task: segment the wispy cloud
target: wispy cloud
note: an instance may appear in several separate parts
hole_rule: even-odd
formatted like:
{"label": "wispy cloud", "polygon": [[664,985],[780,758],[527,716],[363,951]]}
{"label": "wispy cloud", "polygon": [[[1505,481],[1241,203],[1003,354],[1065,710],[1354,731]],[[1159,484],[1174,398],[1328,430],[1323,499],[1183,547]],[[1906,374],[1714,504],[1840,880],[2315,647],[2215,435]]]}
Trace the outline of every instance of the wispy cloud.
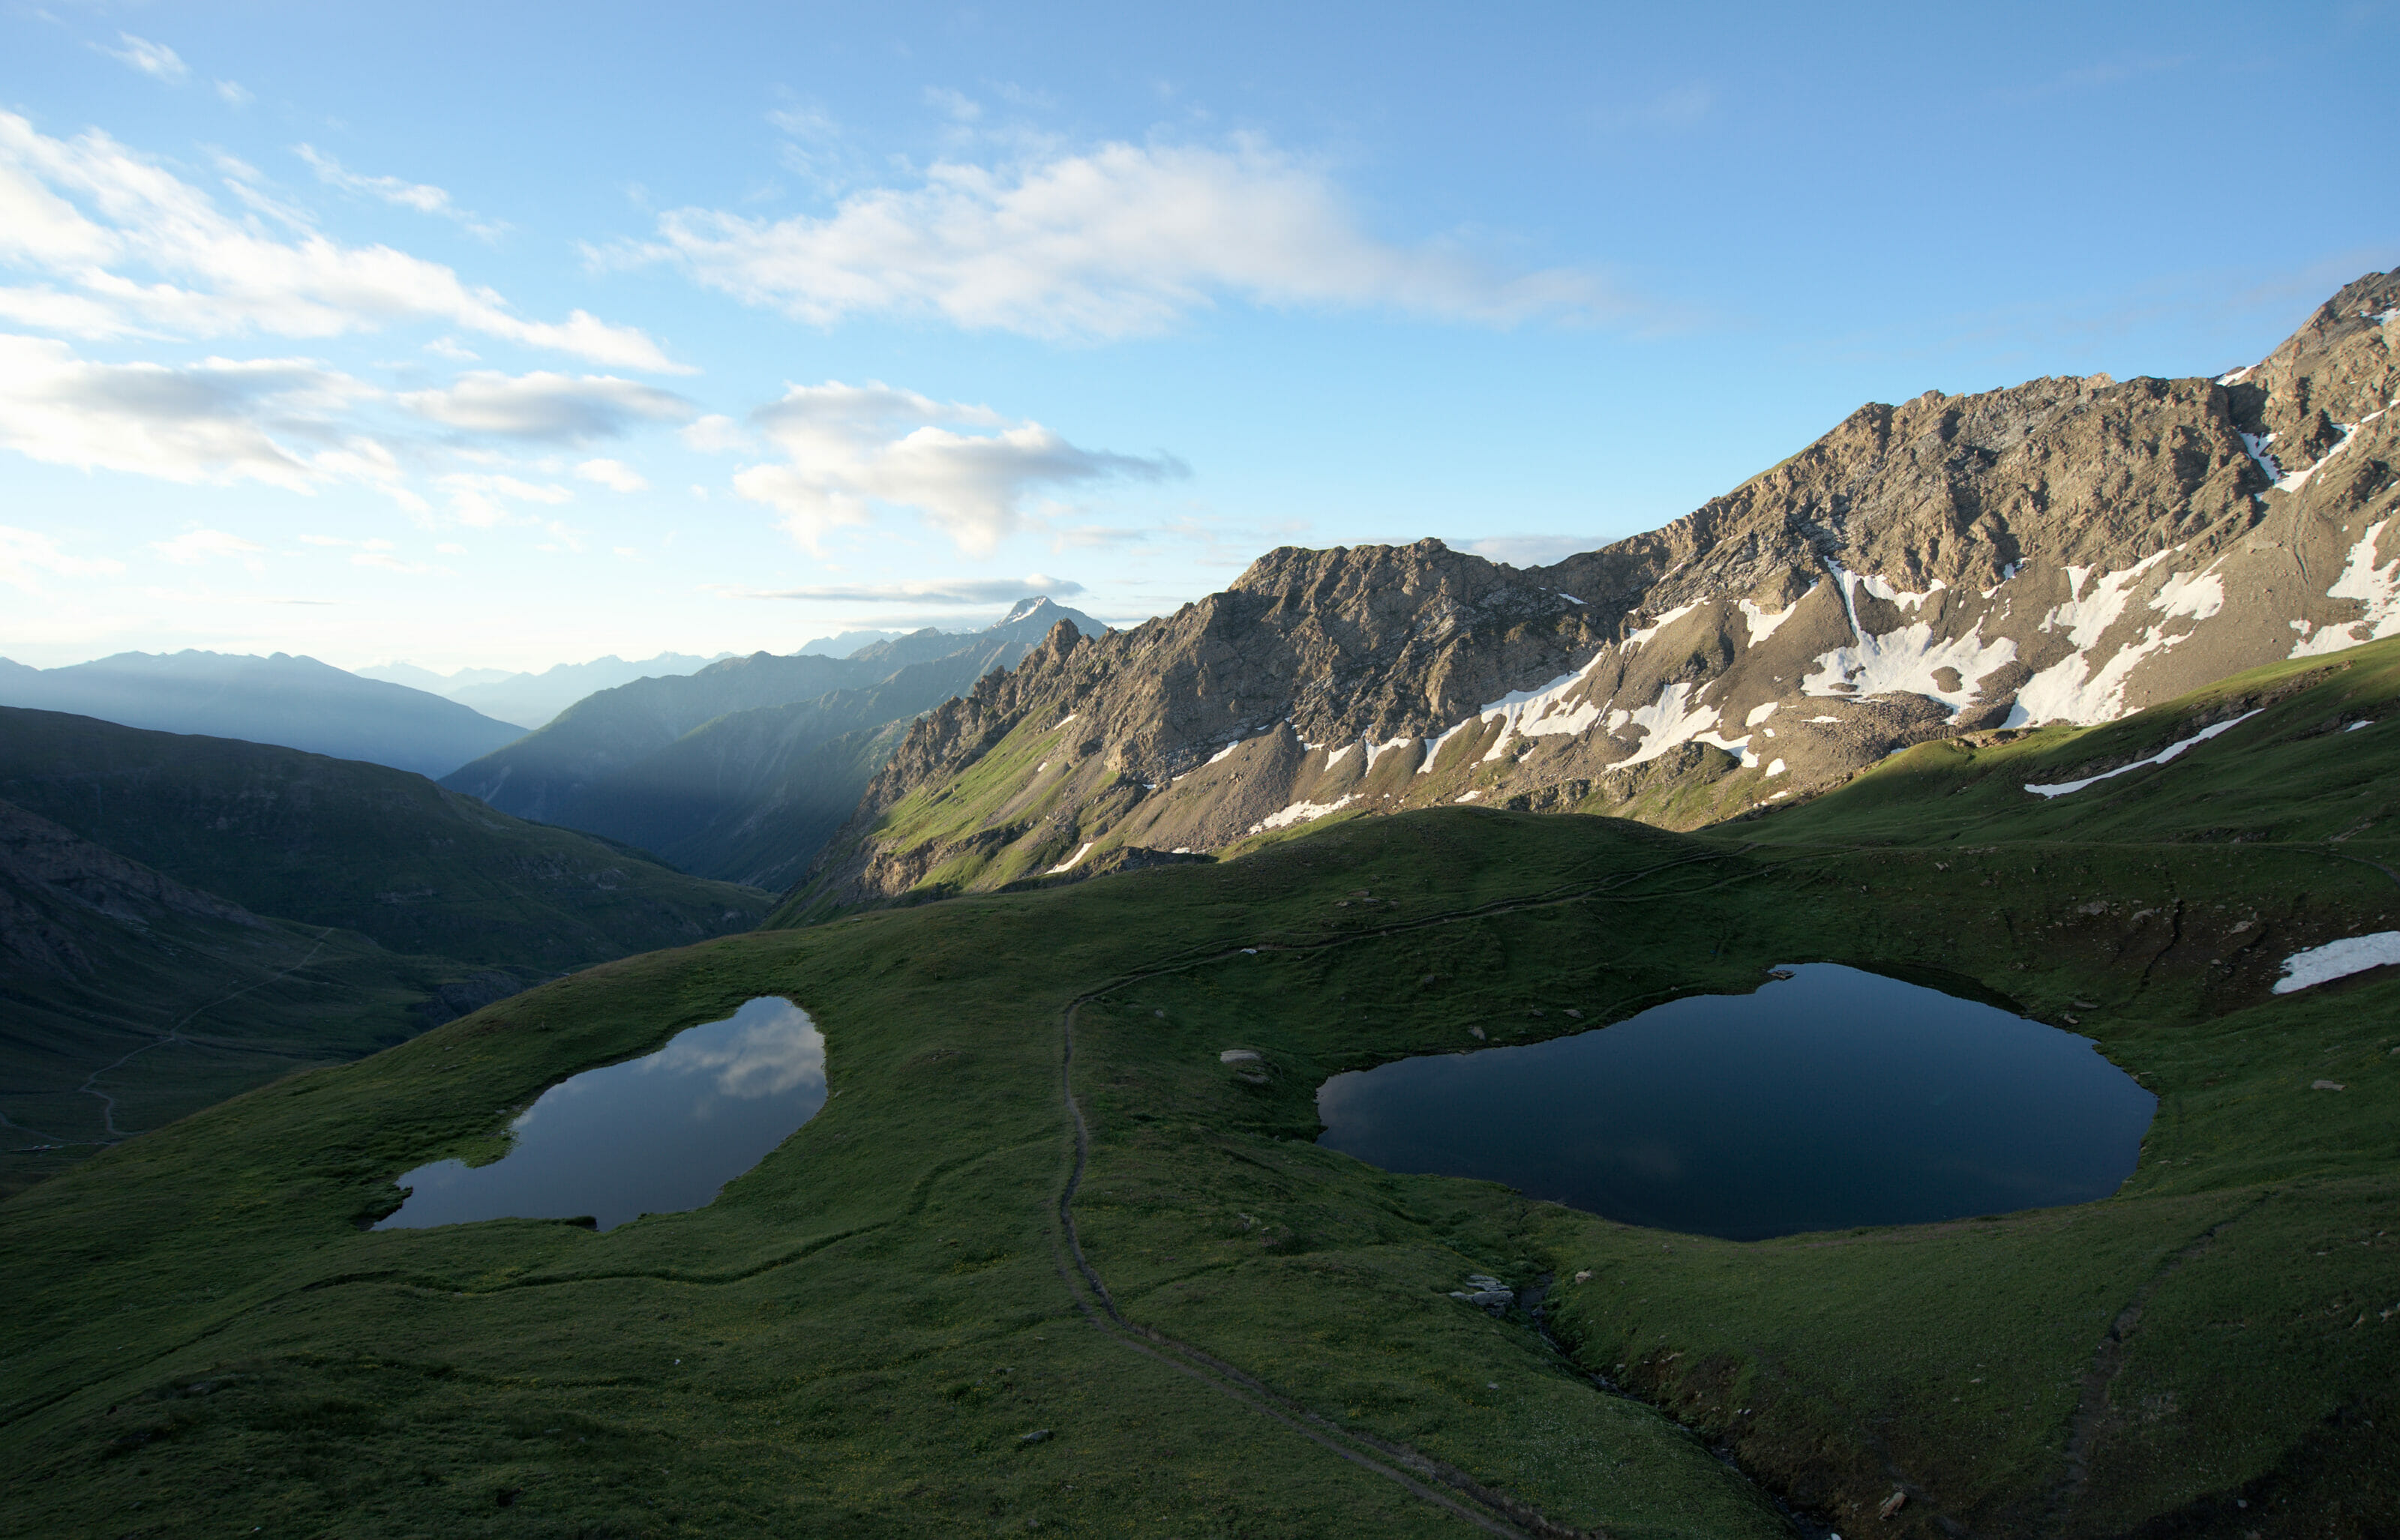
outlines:
{"label": "wispy cloud", "polygon": [[573,500],[572,490],[555,484],[530,483],[511,475],[496,473],[462,472],[440,476],[435,484],[448,501],[450,515],[458,523],[471,527],[489,528],[516,520],[538,518],[512,508],[512,504],[527,503],[543,506],[559,506]]}
{"label": "wispy cloud", "polygon": [[445,189],[432,184],[411,183],[394,176],[362,174],[345,168],[336,158],[305,143],[294,147],[294,153],[314,170],[321,183],[422,213],[453,220],[482,238],[496,238],[509,228],[500,222],[487,220],[457,206]]}
{"label": "wispy cloud", "polygon": [[170,84],[180,83],[189,75],[188,67],[170,47],[120,32],[118,48],[94,44],[99,49],[139,72]]}
{"label": "wispy cloud", "polygon": [[0,287],[0,319],[85,338],[162,337],[208,338],[250,333],[314,339],[373,331],[396,323],[431,321],[611,366],[684,373],[645,333],[576,310],[558,322],[518,317],[496,291],[466,284],[453,269],[385,246],[348,247],[307,225],[304,214],[267,200],[248,176],[234,174],[226,187],[252,210],[246,217],[228,214],[202,189],[95,130],[66,141],[40,133],[21,116],[0,111],[0,263],[38,275],[34,283]]}
{"label": "wispy cloud", "polygon": [[631,494],[647,490],[649,484],[638,471],[618,460],[607,458],[593,458],[580,463],[574,469],[574,473],[579,479],[604,486],[620,493]]}
{"label": "wispy cloud", "polygon": [[569,444],[619,436],[641,422],[687,423],[697,415],[697,407],[675,393],[615,376],[571,376],[544,371],[511,376],[496,371],[475,371],[463,375],[451,386],[406,393],[398,398],[404,408],[429,421],[482,434]]}
{"label": "wispy cloud", "polygon": [[1597,274],[1585,268],[1510,269],[1451,244],[1392,245],[1367,234],[1325,169],[1246,137],[1222,147],[1109,144],[1085,154],[1053,154],[1005,164],[935,163],[918,185],[857,191],[829,215],[767,222],[713,209],[680,209],[661,217],[657,241],[593,252],[598,264],[674,261],[704,285],[820,325],[864,314],[933,315],[961,326],[1063,338],[1101,339],[1157,332],[1226,296],[1275,307],[1377,309],[1504,326],[1543,317],[1589,320],[1629,312],[1631,306]]}
{"label": "wispy cloud", "polygon": [[253,571],[263,570],[263,565],[253,559],[266,549],[259,544],[224,531],[207,528],[196,528],[166,540],[150,542],[148,549],[169,561],[181,565],[198,565],[213,558],[249,559],[246,564]]}
{"label": "wispy cloud", "polygon": [[122,564],[113,559],[75,556],[62,550],[56,539],[48,534],[7,525],[0,525],[0,581],[26,593],[38,593],[41,576],[77,577],[116,574],[123,570]]}
{"label": "wispy cloud", "polygon": [[1548,566],[1575,553],[1596,550],[1604,542],[1596,537],[1566,535],[1503,535],[1477,538],[1456,545],[1456,549],[1493,561],[1521,567]]}
{"label": "wispy cloud", "polygon": [[884,584],[820,585],[777,590],[759,590],[718,585],[716,590],[733,597],[752,599],[969,606],[992,605],[1039,595],[1066,599],[1087,592],[1084,584],[1034,572],[1021,579],[937,580]]}
{"label": "wispy cloud", "polygon": [[914,509],[970,554],[986,553],[1018,526],[1024,497],[1034,487],[1118,478],[1154,481],[1189,472],[1169,457],[1148,458],[1081,449],[1036,422],[1011,422],[985,406],[934,401],[919,393],[877,383],[859,388],[830,381],[823,386],[791,388],[782,400],[753,414],[758,430],[786,457],[783,463],[753,466],[737,472],[732,481],[741,496],[782,511],[785,528],[813,551],[832,529],[868,523],[877,503]]}
{"label": "wispy cloud", "polygon": [[2191,53],[2169,55],[2128,55],[2084,63],[2042,79],[2017,86],[1998,88],[1990,93],[1994,100],[2015,104],[2031,103],[2062,95],[2109,88],[2148,75],[2175,71],[2192,61]]}
{"label": "wispy cloud", "polygon": [[312,491],[347,469],[320,463],[322,456],[345,448],[328,416],[373,388],[308,359],[211,360],[179,368],[152,363],[105,364],[80,359],[64,343],[0,334],[0,444],[38,460],[82,469],[126,470],[186,484],[257,481],[296,491]]}

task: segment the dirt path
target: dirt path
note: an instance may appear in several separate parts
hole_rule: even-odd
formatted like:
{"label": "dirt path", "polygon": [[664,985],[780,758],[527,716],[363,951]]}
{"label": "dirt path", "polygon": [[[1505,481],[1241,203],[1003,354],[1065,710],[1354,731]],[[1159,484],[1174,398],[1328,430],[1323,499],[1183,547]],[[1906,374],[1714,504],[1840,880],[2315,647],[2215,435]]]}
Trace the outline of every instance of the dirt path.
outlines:
{"label": "dirt path", "polygon": [[[1733,859],[1739,851],[1688,855],[1594,884],[1454,910],[1312,941],[1272,943],[1192,954],[1114,980],[1073,999],[1062,1012],[1061,1090],[1072,1134],[1073,1158],[1057,1203],[1057,1231],[1054,1238],[1060,1274],[1081,1314],[1122,1346],[1174,1368],[1360,1467],[1394,1482],[1416,1497],[1493,1534],[1557,1540],[1605,1540],[1604,1532],[1580,1530],[1550,1520],[1530,1505],[1478,1482],[1466,1473],[1401,1444],[1333,1424],[1222,1360],[1125,1317],[1081,1245],[1072,1206],[1089,1163],[1088,1125],[1073,1088],[1075,1017],[1084,1004],[1141,982],[1233,960],[1248,952],[1290,954],[1316,951],[1471,920],[1613,897],[1617,891],[1675,867]],[[1684,892],[1704,891],[1752,874],[1745,872]],[[1645,901],[1672,895],[1644,893]]]}
{"label": "dirt path", "polygon": [[96,1088],[98,1079],[158,1046],[192,1041],[182,1035],[183,1029],[205,1013],[278,981],[307,966],[321,948],[334,928],[323,928],[307,952],[294,964],[194,1009],[163,1033],[91,1073],[78,1088],[78,1093],[91,1096],[102,1101],[103,1129],[108,1138],[90,1142],[106,1146],[134,1136],[116,1127],[113,1119],[117,1105],[116,1097]]}

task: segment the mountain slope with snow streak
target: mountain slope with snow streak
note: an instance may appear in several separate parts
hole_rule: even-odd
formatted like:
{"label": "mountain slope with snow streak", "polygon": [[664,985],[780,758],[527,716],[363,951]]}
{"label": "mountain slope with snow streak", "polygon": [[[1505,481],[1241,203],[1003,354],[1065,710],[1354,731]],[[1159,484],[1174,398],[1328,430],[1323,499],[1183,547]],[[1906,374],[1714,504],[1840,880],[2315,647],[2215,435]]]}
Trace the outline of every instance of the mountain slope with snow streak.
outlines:
{"label": "mountain slope with snow streak", "polygon": [[1110,852],[1207,852],[1339,819],[1444,803],[1608,812],[1688,828],[1822,792],[1914,743],[1968,733],[2110,721],[2249,668],[2400,633],[2400,284],[2395,272],[2349,284],[2262,362],[2215,379],[2041,378],[2001,390],[1864,406],[1801,452],[1665,527],[1542,568],[1516,569],[1421,540],[1416,545],[1267,552],[1228,589],[1139,627],[1090,639],[1057,632],[1020,664],[920,719],[803,886],[809,913],[1039,878],[1090,844],[1064,878],[1103,868]]}

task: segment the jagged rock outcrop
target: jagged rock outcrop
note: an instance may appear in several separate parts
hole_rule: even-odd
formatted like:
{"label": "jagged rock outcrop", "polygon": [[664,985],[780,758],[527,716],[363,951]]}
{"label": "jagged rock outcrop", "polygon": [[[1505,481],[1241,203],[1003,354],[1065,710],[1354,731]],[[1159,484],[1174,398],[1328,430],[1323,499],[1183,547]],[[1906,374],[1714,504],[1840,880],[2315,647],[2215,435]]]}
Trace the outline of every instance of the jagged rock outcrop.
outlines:
{"label": "jagged rock outcrop", "polygon": [[2263,362],[2216,379],[2045,378],[1983,394],[1866,405],[1807,449],[1664,528],[1541,568],[1520,570],[1421,541],[1411,546],[1268,552],[1228,589],[1133,630],[1087,640],[1062,626],[1019,663],[918,721],[785,914],[1085,872],[1118,851],[1207,852],[1326,816],[1468,800],[1540,810],[1608,811],[1685,828],[1812,795],[1906,744],[1948,733],[2107,720],[2267,661],[2325,653],[2400,632],[2400,274],[2371,274],[2342,290]]}
{"label": "jagged rock outcrop", "polygon": [[140,933],[168,915],[196,918],[262,930],[266,923],[236,904],[177,882],[9,802],[0,801],[0,973],[72,978],[94,968],[77,920],[84,915]]}

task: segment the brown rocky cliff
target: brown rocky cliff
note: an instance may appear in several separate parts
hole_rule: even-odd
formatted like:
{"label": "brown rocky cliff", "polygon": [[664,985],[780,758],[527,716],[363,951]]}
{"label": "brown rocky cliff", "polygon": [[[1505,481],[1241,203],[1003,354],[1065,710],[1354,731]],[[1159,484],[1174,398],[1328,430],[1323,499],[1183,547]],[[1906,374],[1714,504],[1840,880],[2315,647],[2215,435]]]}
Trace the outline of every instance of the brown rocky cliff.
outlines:
{"label": "brown rocky cliff", "polygon": [[1270,551],[1226,590],[1141,626],[1079,645],[1055,636],[1023,664],[920,720],[821,863],[817,889],[843,904],[888,898],[944,859],[930,847],[899,861],[873,831],[911,792],[948,783],[1014,734],[1071,727],[973,837],[984,882],[1047,869],[1081,847],[1205,850],[1328,813],[1464,800],[1615,810],[1684,826],[1818,790],[1922,737],[2018,723],[2104,720],[2257,663],[2399,633],[2399,537],[2376,544],[2400,507],[2393,324],[2400,274],[2374,274],[2343,289],[2260,364],[2218,379],[2040,378],[1999,390],[1862,406],[1814,443],[1667,526],[1542,568],[1518,570],[1422,541],[1406,547]]}

